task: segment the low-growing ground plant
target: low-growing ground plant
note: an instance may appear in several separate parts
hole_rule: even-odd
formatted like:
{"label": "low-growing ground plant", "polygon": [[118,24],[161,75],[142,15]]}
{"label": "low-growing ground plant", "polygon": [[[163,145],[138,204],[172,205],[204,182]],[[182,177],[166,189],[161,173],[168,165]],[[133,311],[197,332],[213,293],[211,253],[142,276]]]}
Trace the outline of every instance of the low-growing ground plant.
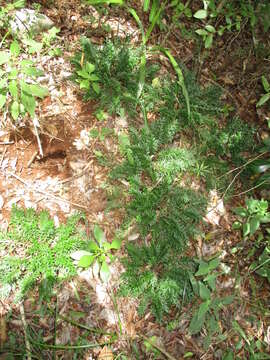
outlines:
{"label": "low-growing ground plant", "polygon": [[93,231],[94,239],[87,242],[86,249],[76,251],[71,254],[71,258],[75,261],[76,266],[83,268],[87,268],[93,265],[98,265],[98,271],[100,274],[101,279],[106,283],[110,277],[110,270],[107,262],[108,260],[113,261],[115,257],[111,254],[111,250],[116,250],[120,249],[121,245],[121,241],[116,238],[110,244],[106,239],[105,235],[101,228],[96,224]]}
{"label": "low-growing ground plant", "polygon": [[239,218],[239,221],[234,222],[233,229],[242,229],[242,235],[245,240],[254,237],[253,246],[249,250],[249,259],[255,255],[259,254],[252,262],[249,269],[250,272],[254,272],[266,278],[270,282],[270,229],[268,224],[270,223],[270,213],[268,210],[269,202],[263,199],[259,200],[252,198],[246,199],[246,206],[235,208],[234,211]]}
{"label": "low-growing ground plant", "polygon": [[76,274],[76,269],[70,257],[71,252],[84,248],[86,244],[86,240],[81,230],[81,233],[78,226],[81,215],[75,215],[69,218],[66,224],[63,224],[56,228],[53,221],[45,210],[37,214],[33,209],[24,210],[13,206],[9,227],[6,232],[1,231],[0,236],[0,245],[8,254],[1,260],[0,269],[1,297],[8,297],[11,292],[13,292],[17,300],[21,299],[26,295],[29,290],[35,286],[40,285],[40,289],[45,288],[51,288],[60,280],[67,279]]}

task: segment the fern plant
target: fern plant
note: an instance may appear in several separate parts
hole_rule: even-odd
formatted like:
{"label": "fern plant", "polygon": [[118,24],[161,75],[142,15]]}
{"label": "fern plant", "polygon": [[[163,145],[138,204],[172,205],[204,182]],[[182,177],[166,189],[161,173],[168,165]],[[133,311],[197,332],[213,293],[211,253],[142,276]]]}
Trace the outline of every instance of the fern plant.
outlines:
{"label": "fern plant", "polygon": [[140,247],[129,244],[127,247],[128,257],[123,260],[126,270],[122,278],[123,281],[119,293],[121,295],[126,296],[130,295],[139,299],[140,301],[138,312],[142,315],[149,307],[156,318],[160,321],[164,318],[164,315],[168,314],[172,306],[179,308],[187,301],[191,299],[192,295],[192,290],[189,278],[189,271],[191,272],[195,269],[191,259],[175,256],[168,252],[167,248],[165,243],[160,244],[152,242],[149,246],[142,246]]}
{"label": "fern plant", "polygon": [[25,210],[14,207],[12,210],[10,224],[7,232],[0,232],[0,244],[1,248],[8,247],[8,255],[1,261],[0,268],[1,297],[7,297],[12,290],[16,295],[16,299],[18,300],[24,297],[30,288],[49,279],[54,284],[60,279],[64,279],[76,274],[76,270],[70,257],[70,253],[75,250],[85,246],[85,240],[82,233],[79,233],[77,226],[82,215],[73,215],[66,223],[56,228],[53,221],[47,212],[43,211],[38,214],[32,209]]}

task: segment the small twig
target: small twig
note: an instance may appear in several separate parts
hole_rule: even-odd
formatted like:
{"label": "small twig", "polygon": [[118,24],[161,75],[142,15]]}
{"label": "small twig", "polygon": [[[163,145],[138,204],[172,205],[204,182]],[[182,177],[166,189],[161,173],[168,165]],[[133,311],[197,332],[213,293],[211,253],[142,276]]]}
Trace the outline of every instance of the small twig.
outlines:
{"label": "small twig", "polygon": [[249,160],[244,164],[227,172],[224,175],[223,173],[220,177],[216,178],[219,179],[227,175],[228,175],[233,172],[247,166],[248,165],[259,158],[269,152],[267,151],[264,152]]}
{"label": "small twig", "polygon": [[[236,180],[239,175],[243,172],[246,166],[254,161],[258,158],[266,153],[267,153],[267,151],[263,153],[250,160],[238,168],[236,168],[241,170],[239,171],[238,171],[232,180],[230,184],[229,184],[222,197],[223,200],[228,191]],[[236,196],[240,196],[240,194],[244,194],[245,192],[239,194]],[[245,191],[248,192],[252,190],[253,189],[249,189],[251,190]],[[237,169],[232,170],[234,171]],[[259,186],[254,187],[255,188]]]}
{"label": "small twig", "polygon": [[6,153],[7,149],[8,148],[5,148],[0,161],[0,167],[1,167]]}
{"label": "small twig", "polygon": [[44,155],[40,139],[39,135],[38,130],[39,123],[37,118],[34,118],[33,122],[35,133],[37,140],[38,145],[41,158],[42,156],[42,159]]}
{"label": "small twig", "polygon": [[264,180],[264,181],[259,184],[258,184],[255,186],[247,190],[242,192],[235,195],[232,196],[234,197],[238,197],[247,193],[259,187],[263,184],[267,182],[267,180]]}
{"label": "small twig", "polygon": [[38,154],[38,151],[35,151],[30,159],[27,164],[27,168],[29,168],[32,164]]}
{"label": "small twig", "polygon": [[58,317],[63,320],[71,324],[71,325],[76,326],[83,329],[93,333],[107,335],[113,336],[117,335],[115,333],[107,332],[104,331],[99,329],[93,328],[91,328],[83,324],[81,324],[70,319],[60,314],[58,314]]}
{"label": "small twig", "polygon": [[141,335],[142,338],[147,341],[150,345],[154,347],[164,355],[170,360],[177,360],[176,358],[171,355],[164,349],[159,346],[150,340],[150,339],[143,335]]}
{"label": "small twig", "polygon": [[31,360],[31,348],[27,333],[27,325],[25,315],[24,309],[23,302],[21,302],[19,307],[22,321],[24,334],[25,340],[26,349],[27,355],[27,360]]}
{"label": "small twig", "polygon": [[[31,339],[31,341],[32,343],[44,348],[50,349],[61,350],[70,350],[83,349],[100,347],[112,344],[114,342],[110,341],[101,343],[94,343],[83,345],[50,345],[38,342],[35,341]],[[173,360],[177,360],[175,359],[173,358]]]}
{"label": "small twig", "polygon": [[9,172],[6,173],[11,176],[12,176],[29,188],[29,186],[32,190],[59,201],[62,201],[68,203],[73,206],[86,210],[88,209],[88,207],[72,202],[63,198],[59,196],[56,196],[43,190],[39,189],[36,188],[30,185],[24,180],[17,175],[13,173]]}
{"label": "small twig", "polygon": [[8,141],[4,142],[0,142],[0,145],[7,145],[14,144],[14,141]]}
{"label": "small twig", "polygon": [[93,161],[91,160],[84,168],[79,174],[76,174],[68,178],[61,181],[60,184],[64,184],[80,177],[85,174],[85,173],[89,168]]}

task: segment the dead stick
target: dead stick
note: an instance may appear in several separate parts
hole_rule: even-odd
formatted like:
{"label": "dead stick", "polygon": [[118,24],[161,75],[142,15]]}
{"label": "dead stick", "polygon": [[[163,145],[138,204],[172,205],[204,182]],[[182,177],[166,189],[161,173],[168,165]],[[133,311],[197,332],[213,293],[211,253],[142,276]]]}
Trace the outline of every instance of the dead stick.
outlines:
{"label": "dead stick", "polygon": [[29,160],[27,164],[27,168],[29,168],[35,159],[38,154],[38,151],[35,151],[30,160]]}
{"label": "dead stick", "polygon": [[7,149],[8,148],[5,148],[0,161],[0,167],[1,167],[6,153]]}
{"label": "dead stick", "polygon": [[164,350],[164,349],[157,345],[148,338],[146,337],[147,336],[141,335],[143,339],[149,343],[150,345],[154,347],[164,355],[170,360],[177,360],[177,359]]}
{"label": "dead stick", "polygon": [[34,118],[33,122],[35,133],[37,139],[40,155],[42,157],[44,156],[42,147],[39,135],[38,130],[39,123],[37,118]]}
{"label": "dead stick", "polygon": [[25,315],[24,309],[23,302],[21,302],[19,307],[22,321],[24,334],[25,340],[26,349],[27,355],[27,360],[31,360],[31,350],[30,343],[28,339],[27,332],[27,325]]}

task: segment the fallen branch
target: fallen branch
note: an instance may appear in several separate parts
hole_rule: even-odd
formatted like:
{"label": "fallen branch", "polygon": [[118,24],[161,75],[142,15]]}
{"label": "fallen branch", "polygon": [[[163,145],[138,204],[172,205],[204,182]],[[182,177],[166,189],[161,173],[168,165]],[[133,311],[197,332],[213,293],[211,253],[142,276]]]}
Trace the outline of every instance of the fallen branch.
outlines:
{"label": "fallen branch", "polygon": [[148,338],[146,336],[142,335],[140,336],[152,346],[162,353],[164,355],[170,360],[177,360],[176,358],[171,355],[164,349],[153,342]]}
{"label": "fallen branch", "polygon": [[24,309],[23,302],[21,302],[19,307],[22,321],[24,334],[25,339],[25,343],[27,356],[27,360],[32,360],[31,355],[31,348],[27,333],[27,325],[25,315]]}

